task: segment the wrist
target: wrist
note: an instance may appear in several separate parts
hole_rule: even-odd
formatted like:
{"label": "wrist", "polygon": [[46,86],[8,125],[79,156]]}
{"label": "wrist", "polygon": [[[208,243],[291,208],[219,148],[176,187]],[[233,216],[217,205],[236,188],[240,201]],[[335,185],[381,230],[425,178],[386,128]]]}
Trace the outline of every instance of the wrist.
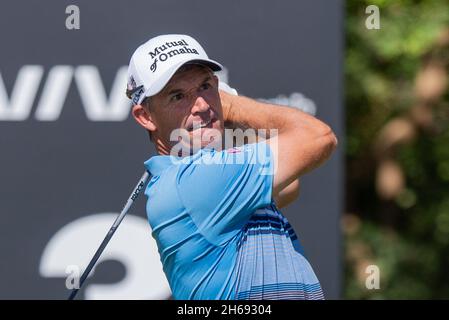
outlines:
{"label": "wrist", "polygon": [[223,116],[224,121],[227,122],[234,122],[234,114],[235,110],[234,110],[232,101],[233,97],[231,94],[224,92],[226,91],[219,90],[220,98],[222,106]]}

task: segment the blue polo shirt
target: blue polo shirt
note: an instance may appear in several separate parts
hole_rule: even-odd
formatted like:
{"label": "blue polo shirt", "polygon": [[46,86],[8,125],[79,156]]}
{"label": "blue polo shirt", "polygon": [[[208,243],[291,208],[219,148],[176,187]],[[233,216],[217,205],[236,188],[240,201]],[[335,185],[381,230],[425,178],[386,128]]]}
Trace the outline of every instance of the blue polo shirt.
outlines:
{"label": "blue polo shirt", "polygon": [[294,231],[272,201],[273,160],[270,148],[264,141],[222,151],[205,148],[191,156],[182,158],[171,156],[155,156],[144,163],[152,177],[144,192],[148,198],[146,209],[153,236],[157,243],[162,265],[175,299],[278,299],[284,297],[320,298],[322,294],[318,281],[304,256]]}

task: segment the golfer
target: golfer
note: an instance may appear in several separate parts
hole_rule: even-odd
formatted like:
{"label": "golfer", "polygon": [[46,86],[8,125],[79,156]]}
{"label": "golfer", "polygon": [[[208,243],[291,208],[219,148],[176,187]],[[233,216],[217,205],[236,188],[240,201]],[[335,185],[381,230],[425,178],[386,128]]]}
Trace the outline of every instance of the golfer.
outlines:
{"label": "golfer", "polygon": [[[137,123],[145,129],[159,154],[144,162],[152,177],[145,190],[148,199],[146,209],[153,236],[157,243],[163,268],[175,299],[324,299],[319,281],[306,258],[296,235],[288,221],[278,209],[297,198],[299,185],[298,178],[326,161],[337,145],[336,137],[328,126],[314,117],[293,108],[262,103],[246,97],[233,95],[221,90],[215,72],[223,69],[219,63],[210,59],[200,44],[188,35],[171,34],[154,37],[136,49],[129,63],[127,94],[133,103],[132,114]],[[225,123],[263,133],[262,137],[236,147],[226,139]]]}

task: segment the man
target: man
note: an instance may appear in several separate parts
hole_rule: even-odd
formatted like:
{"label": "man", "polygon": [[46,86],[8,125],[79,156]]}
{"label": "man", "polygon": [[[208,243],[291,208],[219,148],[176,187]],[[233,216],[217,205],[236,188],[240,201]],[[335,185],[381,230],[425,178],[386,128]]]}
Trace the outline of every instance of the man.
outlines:
{"label": "man", "polygon": [[[213,72],[221,70],[222,66],[209,58],[198,42],[188,35],[163,35],[149,40],[135,51],[130,61],[127,93],[133,102],[132,114],[138,124],[147,130],[159,154],[146,161],[145,166],[153,176],[146,189],[148,219],[157,243],[163,267],[175,299],[323,299],[323,294],[319,282],[304,255],[295,233],[287,220],[278,209],[279,204],[284,205],[297,196],[298,178],[324,162],[336,147],[337,141],[331,129],[321,121],[296,109],[257,102],[249,98],[232,95],[220,90],[218,80]],[[245,128],[272,130],[266,140],[260,140],[230,149],[223,136],[226,123]]]}

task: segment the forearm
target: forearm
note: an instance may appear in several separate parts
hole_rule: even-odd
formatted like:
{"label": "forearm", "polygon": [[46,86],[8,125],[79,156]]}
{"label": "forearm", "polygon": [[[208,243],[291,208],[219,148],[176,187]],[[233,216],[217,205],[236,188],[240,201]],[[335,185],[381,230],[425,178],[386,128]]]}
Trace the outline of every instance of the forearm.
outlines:
{"label": "forearm", "polygon": [[224,92],[220,91],[223,108],[225,124],[227,128],[277,129],[279,134],[297,129],[299,126],[305,129],[310,128],[327,130],[329,128],[323,123],[314,117],[297,109],[289,107],[260,102],[247,97],[230,95]]}

